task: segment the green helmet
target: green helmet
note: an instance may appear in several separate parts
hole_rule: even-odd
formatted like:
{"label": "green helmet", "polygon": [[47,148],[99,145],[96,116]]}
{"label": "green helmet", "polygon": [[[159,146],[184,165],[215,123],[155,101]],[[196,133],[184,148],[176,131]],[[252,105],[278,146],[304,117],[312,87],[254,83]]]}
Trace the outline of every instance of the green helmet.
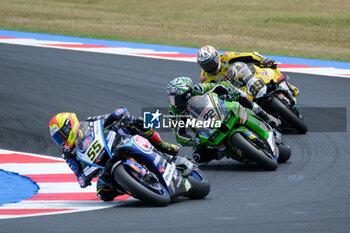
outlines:
{"label": "green helmet", "polygon": [[188,77],[179,77],[174,79],[168,84],[167,88],[167,92],[169,100],[169,102],[175,109],[183,107],[187,104],[188,99],[191,97],[193,88],[193,84],[192,80]]}

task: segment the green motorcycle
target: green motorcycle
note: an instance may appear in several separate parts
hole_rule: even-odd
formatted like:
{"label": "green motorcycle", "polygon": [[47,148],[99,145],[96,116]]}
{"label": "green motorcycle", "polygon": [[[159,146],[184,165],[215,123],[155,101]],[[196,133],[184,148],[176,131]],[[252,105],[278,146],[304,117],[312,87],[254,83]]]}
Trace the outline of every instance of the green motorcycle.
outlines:
{"label": "green motorcycle", "polygon": [[225,101],[219,98],[216,93],[207,93],[207,94],[193,97],[189,100],[187,108],[189,112],[190,119],[187,120],[187,124],[195,131],[200,140],[200,143],[210,147],[218,148],[226,156],[240,162],[245,162],[247,161],[254,162],[267,170],[276,170],[279,162],[286,162],[290,157],[291,153],[289,147],[285,146],[281,141],[277,147],[275,136],[275,132],[270,125],[255,115],[252,111],[241,106],[238,102]]}

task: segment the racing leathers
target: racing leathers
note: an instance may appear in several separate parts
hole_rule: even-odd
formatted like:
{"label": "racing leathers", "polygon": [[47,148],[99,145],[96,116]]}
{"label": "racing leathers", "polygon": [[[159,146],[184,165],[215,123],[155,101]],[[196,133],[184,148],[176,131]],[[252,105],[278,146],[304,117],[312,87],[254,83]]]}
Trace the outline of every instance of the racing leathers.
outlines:
{"label": "racing leathers", "polygon": [[[231,84],[227,82],[221,82],[217,83],[205,83],[197,84],[193,86],[192,96],[202,95],[208,92],[213,92],[217,94],[220,98],[227,97],[231,101],[235,101],[239,102],[242,106],[250,109],[256,114],[271,125],[272,127],[276,127],[280,125],[280,121],[272,116],[268,114],[263,110],[255,103],[249,100],[246,94],[242,91],[235,87]],[[179,127],[179,124],[175,124],[174,130],[176,139],[179,144],[183,146],[194,146],[195,148],[193,155],[194,160],[199,163],[208,162],[213,159],[219,159],[223,157],[218,152],[216,148],[209,148],[204,145],[200,145],[199,139],[188,134],[185,127]],[[181,109],[177,109],[170,105],[168,111],[173,121],[186,121],[188,114],[187,106]]]}
{"label": "racing leathers", "polygon": [[[148,139],[157,150],[164,153],[174,156],[178,154],[178,147],[162,140],[157,131],[150,129],[143,129],[143,119],[140,117],[136,117],[129,115],[128,111],[125,107],[120,107],[115,111],[109,114],[97,116],[89,117],[85,120],[90,121],[94,121],[102,119],[104,128],[108,128],[113,124],[121,120],[127,124],[127,132],[133,135],[138,134]],[[85,164],[79,161],[76,156],[76,146],[69,149],[64,149],[62,155],[63,159],[66,161],[68,165],[77,177],[78,182],[82,188],[84,188],[91,184],[91,178],[87,178],[83,173],[83,171]],[[108,186],[103,180],[99,178],[96,185],[97,191],[97,195],[101,200],[106,201],[112,201],[116,196],[121,195],[117,191]]]}
{"label": "racing leathers", "polygon": [[[263,68],[267,68],[276,69],[277,65],[274,60],[267,58],[263,57],[263,56],[256,52],[245,52],[241,53],[232,51],[230,52],[227,51],[218,55],[221,63],[221,67],[216,75],[206,72],[202,70],[200,75],[200,79],[202,83],[217,83],[230,80],[234,74],[230,66],[231,65],[236,62],[251,63],[259,66]],[[299,93],[298,88],[288,82],[287,83],[292,91],[292,94],[296,97]]]}

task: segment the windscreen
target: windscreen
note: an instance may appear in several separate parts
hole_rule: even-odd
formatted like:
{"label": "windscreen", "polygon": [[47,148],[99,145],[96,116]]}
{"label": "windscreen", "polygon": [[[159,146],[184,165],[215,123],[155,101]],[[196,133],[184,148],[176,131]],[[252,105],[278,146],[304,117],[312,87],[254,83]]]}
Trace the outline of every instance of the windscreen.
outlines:
{"label": "windscreen", "polygon": [[90,137],[92,140],[93,136],[93,131],[89,125],[89,122],[83,122],[85,121],[81,122],[80,121],[80,125],[76,140],[76,145],[81,152],[83,152],[87,149],[85,148],[84,147],[84,143],[82,142],[88,143],[84,140]]}
{"label": "windscreen", "polygon": [[193,97],[189,102],[188,107],[188,109],[192,116],[198,120],[205,121],[210,121],[215,120],[218,118],[218,114],[211,100],[210,95],[206,95]]}

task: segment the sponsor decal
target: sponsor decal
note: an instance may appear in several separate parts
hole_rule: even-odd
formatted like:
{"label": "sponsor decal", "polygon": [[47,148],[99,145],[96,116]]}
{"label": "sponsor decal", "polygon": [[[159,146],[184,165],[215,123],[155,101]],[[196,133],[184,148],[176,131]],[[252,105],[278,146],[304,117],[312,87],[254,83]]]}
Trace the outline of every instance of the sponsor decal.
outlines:
{"label": "sponsor decal", "polygon": [[122,108],[120,108],[116,110],[115,113],[117,115],[122,115],[120,114],[124,113],[124,109]]}
{"label": "sponsor decal", "polygon": [[177,186],[175,187],[179,188],[183,183],[183,178],[179,176],[176,181],[177,182]]}
{"label": "sponsor decal", "polygon": [[238,156],[242,157],[243,155],[242,151],[237,147],[235,145],[232,149]]}
{"label": "sponsor decal", "polygon": [[159,167],[159,172],[161,173],[165,171],[164,167],[162,166]]}
{"label": "sponsor decal", "polygon": [[160,160],[160,156],[158,155],[157,154],[153,162],[153,163],[157,165],[158,164]]}
{"label": "sponsor decal", "polygon": [[110,131],[107,136],[106,138],[107,146],[110,150],[111,149],[115,138],[116,136],[116,132],[112,131]]}
{"label": "sponsor decal", "polygon": [[252,132],[248,131],[246,133],[245,131],[245,135],[250,139],[253,140],[257,138]]}
{"label": "sponsor decal", "polygon": [[198,134],[203,137],[208,138],[209,138],[211,134],[204,132],[200,130],[198,130]]}
{"label": "sponsor decal", "polygon": [[231,68],[224,76],[222,80],[223,81],[227,81],[231,79],[233,75],[233,72]]}
{"label": "sponsor decal", "polygon": [[130,167],[134,169],[138,174],[139,172],[140,174],[141,170],[133,164],[130,164]]}
{"label": "sponsor decal", "polygon": [[132,138],[132,139],[135,143],[135,144],[139,149],[145,153],[149,154],[150,153],[151,153],[153,148],[151,144],[150,144],[148,140],[138,135],[137,135]]}
{"label": "sponsor decal", "polygon": [[92,137],[90,136],[86,138],[83,142],[83,148],[81,149],[85,150],[89,145],[90,147],[90,145],[92,141]]}
{"label": "sponsor decal", "polygon": [[176,169],[176,168],[175,164],[171,163],[171,164],[169,163],[166,168],[163,174],[164,180],[165,180],[167,185],[169,186],[170,183],[172,179],[174,173]]}
{"label": "sponsor decal", "polygon": [[189,182],[186,178],[185,183],[186,192],[190,190],[191,186],[190,182]]}
{"label": "sponsor decal", "polygon": [[141,170],[141,175],[144,176],[145,176],[146,172],[146,171],[143,167]]}

